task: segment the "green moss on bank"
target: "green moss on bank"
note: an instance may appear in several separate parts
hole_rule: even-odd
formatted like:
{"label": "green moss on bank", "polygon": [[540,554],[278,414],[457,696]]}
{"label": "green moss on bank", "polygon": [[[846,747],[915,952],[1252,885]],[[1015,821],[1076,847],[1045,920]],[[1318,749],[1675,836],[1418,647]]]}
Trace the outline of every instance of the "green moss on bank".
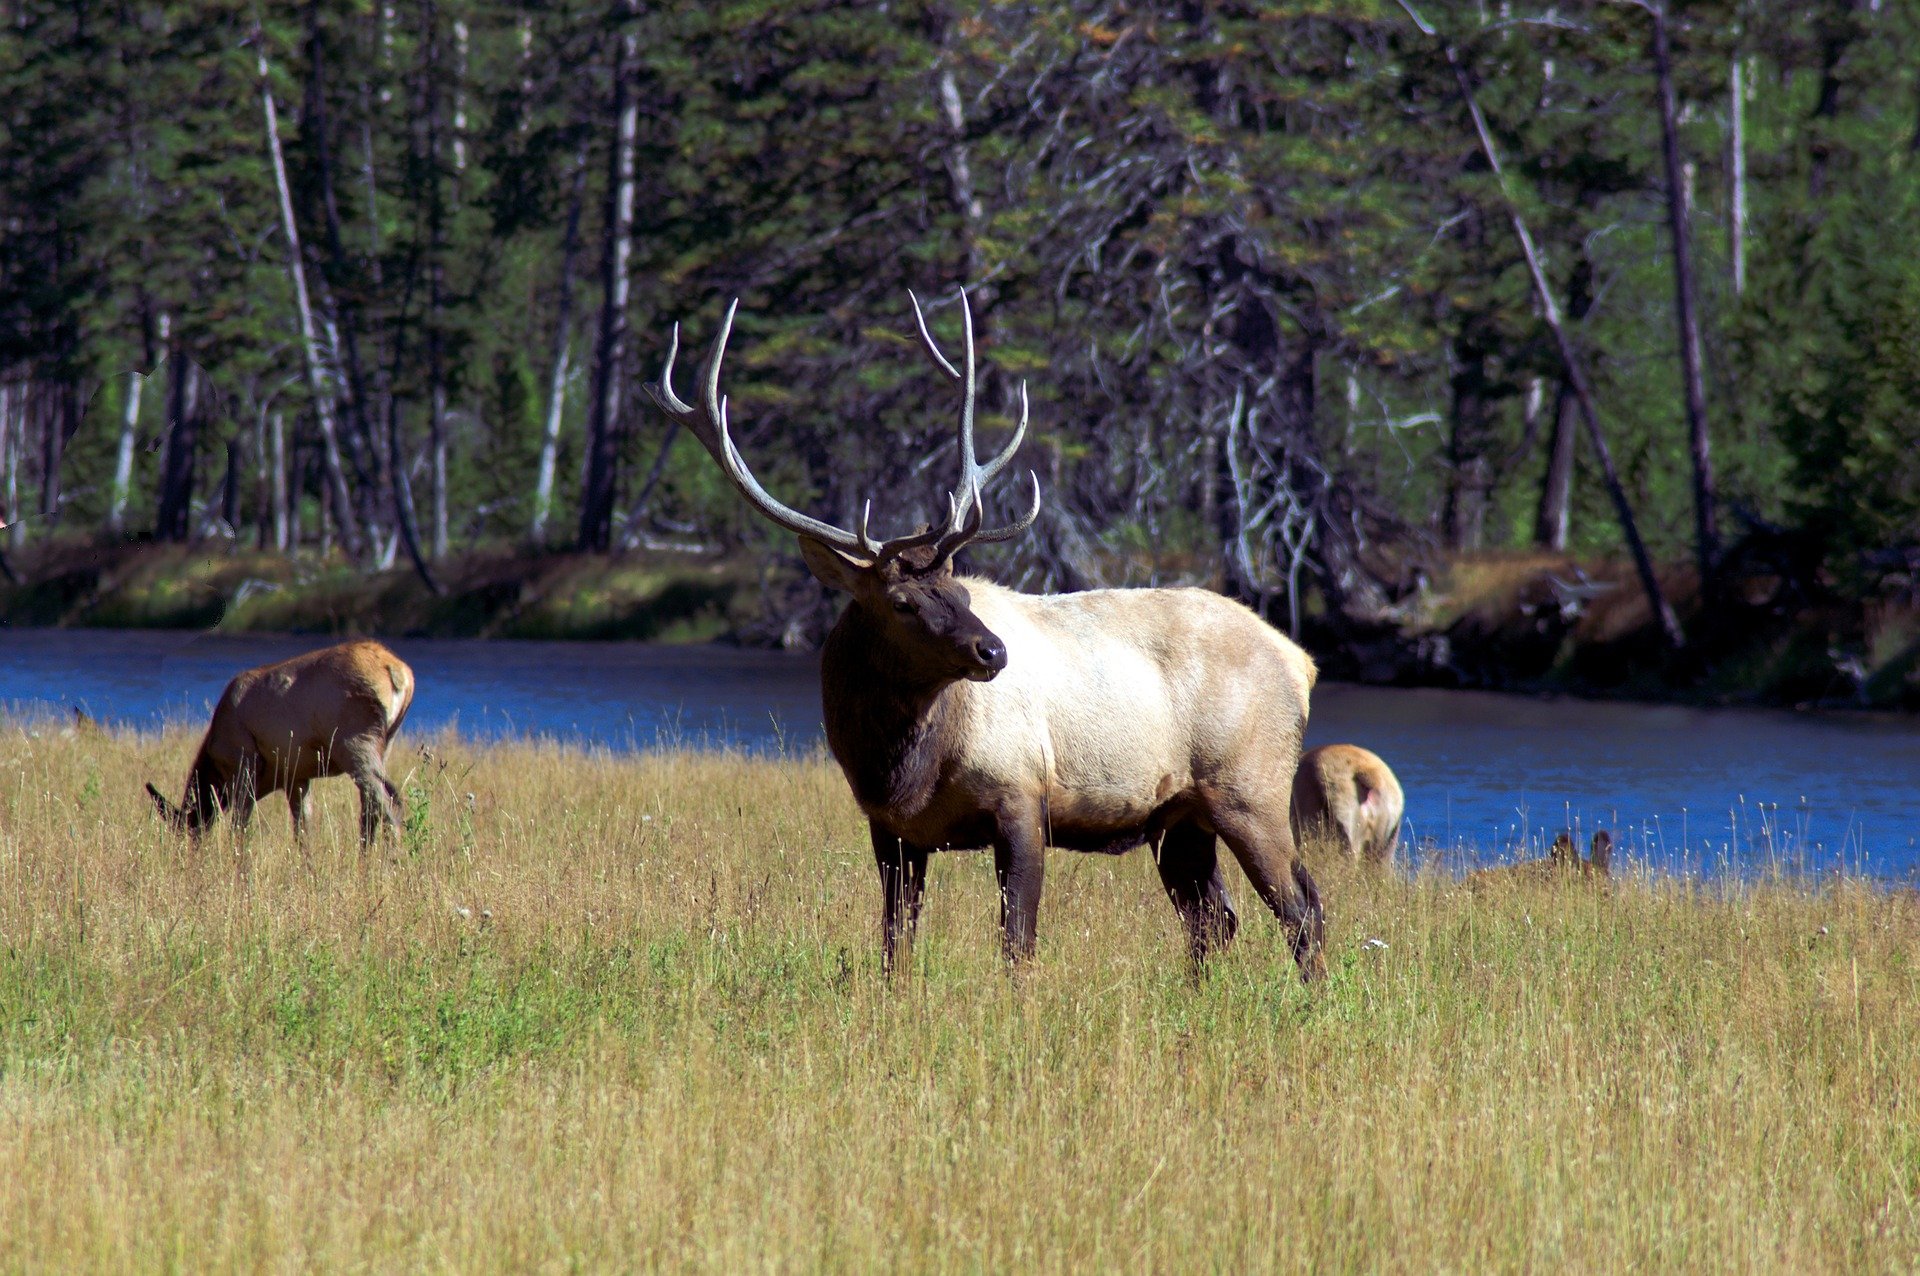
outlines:
{"label": "green moss on bank", "polygon": [[18,563],[25,584],[0,586],[0,621],[7,625],[193,629],[419,636],[566,639],[634,639],[667,642],[707,642],[738,625],[741,588],[751,577],[741,565],[706,556],[642,552],[614,557],[481,551],[453,557],[436,568],[442,591],[435,595],[407,565],[369,573],[336,558],[291,558],[218,546],[100,546],[78,543],[45,545]]}

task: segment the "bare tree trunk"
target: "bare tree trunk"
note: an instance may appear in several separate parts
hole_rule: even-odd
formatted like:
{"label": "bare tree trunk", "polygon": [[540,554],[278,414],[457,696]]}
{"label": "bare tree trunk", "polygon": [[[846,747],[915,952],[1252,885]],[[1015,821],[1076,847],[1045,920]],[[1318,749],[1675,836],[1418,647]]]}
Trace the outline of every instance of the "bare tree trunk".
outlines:
{"label": "bare tree trunk", "polygon": [[451,148],[456,178],[465,173],[467,162],[465,139],[467,128],[467,118],[465,106],[465,86],[468,70],[469,32],[466,21],[456,17],[452,23],[454,46],[454,57]]}
{"label": "bare tree trunk", "polygon": [[64,454],[65,420],[71,406],[72,388],[64,383],[47,383],[45,392],[35,397],[40,401],[41,449],[41,496],[40,515],[51,526],[58,522],[61,503],[61,476]]}
{"label": "bare tree trunk", "polygon": [[1730,217],[1729,236],[1733,291],[1736,297],[1744,294],[1747,274],[1746,243],[1748,214],[1747,203],[1747,176],[1745,150],[1743,69],[1741,57],[1737,52],[1731,61],[1730,84]]}
{"label": "bare tree trunk", "polygon": [[276,551],[284,553],[297,544],[297,525],[289,508],[288,477],[284,427],[282,414],[276,410],[271,417],[271,496],[273,547]]}
{"label": "bare tree trunk", "polygon": [[[429,225],[428,291],[429,295],[427,335],[430,390],[429,415],[431,532],[431,556],[436,559],[444,558],[448,551],[447,395],[442,320],[444,281],[444,210],[440,166],[441,124],[438,85],[440,67],[439,34],[434,6],[428,5],[428,62],[425,88],[427,201]],[[456,162],[461,157],[456,137]]]}
{"label": "bare tree trunk", "polygon": [[5,533],[5,541],[0,543],[0,575],[13,584],[20,584],[22,580],[6,556],[7,546],[17,547],[20,541],[14,502],[15,494],[14,473],[12,461],[14,432],[12,427],[15,392],[6,382],[0,382],[0,531]]}
{"label": "bare tree trunk", "polygon": [[138,370],[127,373],[127,387],[112,481],[107,526],[110,532],[118,534],[124,531],[126,509],[130,492],[132,469],[145,378]]}
{"label": "bare tree trunk", "polygon": [[[1567,332],[1526,221],[1507,190],[1504,170],[1465,68],[1453,43],[1442,41],[1445,57],[1451,66],[1483,152],[1500,185],[1512,227],[1521,246],[1544,318],[1554,336],[1569,385],[1574,393],[1635,566],[1645,597],[1667,643],[1674,651],[1683,648],[1686,642],[1676,614],[1665,598],[1602,431],[1590,388],[1578,355]],[[1437,34],[1405,0],[1399,2],[1425,35],[1433,38]]]}
{"label": "bare tree trunk", "polygon": [[1695,513],[1696,562],[1703,592],[1712,593],[1719,557],[1716,495],[1706,408],[1704,378],[1687,203],[1677,129],[1677,106],[1672,74],[1669,34],[1664,4],[1650,5],[1653,50],[1657,77],[1667,184],[1668,217],[1672,239],[1677,321],[1692,464]]}
{"label": "bare tree trunk", "polygon": [[262,37],[256,32],[258,70],[267,138],[281,210],[283,236],[286,242],[308,384],[323,444],[327,483],[332,496],[333,523],[339,527],[343,547],[351,557],[360,557],[362,545],[341,458],[332,389],[325,369],[307,289],[300,243],[278,131],[277,114]]}
{"label": "bare tree trunk", "polygon": [[1534,541],[1537,546],[1563,552],[1568,546],[1570,527],[1570,499],[1575,456],[1577,406],[1571,388],[1563,383],[1557,394],[1554,409],[1554,423],[1547,466],[1542,482],[1535,520]]}
{"label": "bare tree trunk", "polygon": [[669,425],[662,439],[654,461],[634,498],[631,508],[625,520],[620,539],[622,544],[629,547],[638,542],[644,517],[652,496],[663,476],[680,429],[680,421],[674,420]]}
{"label": "bare tree trunk", "polygon": [[177,344],[167,359],[169,385],[168,428],[156,505],[155,538],[166,543],[186,541],[191,533],[190,515],[195,473],[200,415],[196,369]]}
{"label": "bare tree trunk", "polygon": [[236,439],[228,442],[226,446],[226,469],[223,481],[220,521],[235,541],[239,539],[240,525],[240,471],[244,463],[242,444]]}
{"label": "bare tree trunk", "polygon": [[432,511],[431,554],[434,559],[444,558],[449,550],[447,461],[448,463],[446,392],[443,367],[439,354],[437,337],[429,340],[435,348],[430,358],[433,385],[430,400],[431,500]]}
{"label": "bare tree trunk", "polygon": [[271,548],[273,543],[272,458],[265,410],[256,411],[252,440],[252,451],[254,462],[253,504],[256,549],[263,552]]}
{"label": "bare tree trunk", "polygon": [[333,486],[326,481],[323,458],[319,486],[320,496],[317,527],[320,557],[324,559],[331,554],[335,521],[333,517],[335,502]]}
{"label": "bare tree trunk", "polygon": [[555,345],[530,525],[530,539],[535,546],[544,546],[554,490],[558,442],[563,418],[572,339],[574,277],[579,249],[579,225],[583,207],[588,160],[583,147],[576,164],[564,237],[557,305]]}
{"label": "bare tree trunk", "polygon": [[1445,500],[1445,529],[1449,545],[1456,551],[1480,550],[1494,477],[1491,457],[1491,428],[1486,349],[1468,335],[1455,344],[1455,370],[1450,380],[1453,419],[1448,448],[1450,471]]}
{"label": "bare tree trunk", "polygon": [[[391,483],[375,433],[377,413],[371,401],[360,350],[358,307],[327,286],[323,275],[320,294],[323,312],[330,316],[326,327],[338,337],[331,343],[344,365],[336,370],[343,373],[347,393],[344,442],[357,480],[357,512],[370,542],[378,539],[381,527],[381,505]],[[321,36],[318,3],[309,7],[309,57],[308,114],[329,267],[335,279],[347,279],[348,267],[334,177],[332,129],[328,109],[325,48]]]}
{"label": "bare tree trunk", "polygon": [[21,542],[20,514],[17,503],[17,469],[15,459],[15,445],[17,434],[15,423],[18,402],[22,393],[20,388],[0,382],[0,530],[4,530],[10,547],[17,549]]}
{"label": "bare tree trunk", "polygon": [[976,193],[966,141],[966,121],[951,56],[942,60],[938,81],[939,98],[950,136],[945,159],[955,204],[962,217],[962,253],[961,280],[963,284],[975,282],[979,273],[978,250],[978,228],[984,212],[982,203]]}
{"label": "bare tree trunk", "polygon": [[283,472],[289,484],[287,504],[287,551],[297,554],[301,546],[304,533],[304,522],[302,514],[302,503],[309,486],[309,466],[296,438],[286,457],[287,467]]}
{"label": "bare tree trunk", "polygon": [[581,550],[604,552],[610,548],[623,384],[629,290],[628,265],[631,248],[638,118],[637,102],[628,81],[638,57],[638,34],[634,27],[635,0],[622,0],[620,11],[626,25],[616,44],[613,79],[616,134],[609,156],[608,204],[602,263],[602,302],[590,420],[586,478],[582,498],[578,539]]}

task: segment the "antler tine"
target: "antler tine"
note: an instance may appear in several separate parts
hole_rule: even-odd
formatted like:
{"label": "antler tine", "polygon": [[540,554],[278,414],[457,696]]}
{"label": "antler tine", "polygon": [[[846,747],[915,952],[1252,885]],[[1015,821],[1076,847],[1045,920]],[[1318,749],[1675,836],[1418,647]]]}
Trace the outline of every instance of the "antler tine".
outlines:
{"label": "antler tine", "polygon": [[714,459],[731,485],[763,515],[784,529],[879,565],[909,549],[935,545],[934,567],[940,566],[969,541],[1004,541],[1026,530],[1036,519],[1040,505],[1039,479],[1033,474],[1032,504],[1025,516],[1004,527],[983,532],[983,489],[1012,458],[1024,439],[1030,412],[1025,384],[1021,385],[1021,414],[1011,441],[989,462],[982,466],[973,452],[977,366],[970,304],[963,287],[960,291],[964,344],[962,371],[948,361],[933,338],[916,295],[909,294],[924,349],[937,369],[964,383],[960,429],[961,479],[955,492],[949,494],[945,523],[892,539],[876,540],[871,531],[871,501],[863,504],[857,532],[850,532],[795,511],[772,496],[750,471],[732,437],[728,417],[728,399],[719,392],[720,373],[739,301],[729,303],[702,372],[698,407],[681,399],[671,385],[679,348],[679,324],[673,325],[660,380],[644,387],[661,411],[687,427]]}
{"label": "antler tine", "polygon": [[923,347],[936,367],[957,381],[961,375],[950,363],[939,349],[930,332],[916,294],[909,289],[909,295]]}
{"label": "antler tine", "polygon": [[723,400],[718,391],[720,369],[739,302],[737,297],[730,301],[703,371],[703,401],[707,410],[708,420],[719,430],[720,437],[725,438],[727,428]]}
{"label": "antler tine", "polygon": [[922,344],[937,368],[964,383],[959,443],[961,474],[956,495],[950,497],[949,519],[937,542],[935,565],[943,564],[964,545],[975,541],[994,542],[1008,540],[1030,528],[1039,514],[1041,497],[1037,474],[1030,474],[1033,484],[1032,501],[1026,513],[1007,526],[983,531],[984,511],[983,490],[1016,454],[1024,439],[1031,410],[1025,382],[1020,386],[1021,410],[1012,438],[992,459],[983,465],[974,453],[974,432],[977,365],[970,302],[963,287],[958,291],[962,314],[964,371],[957,371],[940,351],[930,332],[916,295],[910,295]]}
{"label": "antler tine", "polygon": [[669,348],[658,384],[649,383],[644,387],[659,406],[665,411],[673,415],[683,417],[694,412],[693,406],[679,399],[672,387],[671,378],[678,351],[680,326],[677,320],[671,327]]}
{"label": "antler tine", "polygon": [[737,297],[729,305],[702,374],[701,409],[683,402],[671,388],[671,374],[678,351],[678,324],[674,326],[660,383],[645,386],[660,409],[686,426],[715,459],[730,482],[762,515],[782,528],[855,555],[870,556],[875,552],[866,539],[793,510],[769,494],[749,470],[732,439],[727,416],[727,399],[719,393],[720,370],[738,304]]}
{"label": "antler tine", "polygon": [[1037,472],[1029,470],[1032,489],[1030,506],[1026,513],[1012,523],[999,528],[976,532],[970,539],[975,543],[990,543],[1006,541],[1026,531],[1036,520],[1041,508],[1041,490]]}
{"label": "antler tine", "polygon": [[976,363],[973,326],[969,302],[964,287],[959,287],[958,292],[962,315],[964,347],[963,355],[964,367],[963,401],[959,440],[962,465],[963,499],[966,487],[971,486],[974,506],[979,509],[981,476],[974,450],[974,423],[976,384]]}
{"label": "antler tine", "polygon": [[1020,386],[1020,416],[1011,440],[989,463],[979,469],[979,479],[982,487],[989,483],[1011,459],[1022,443],[1027,428],[1029,415],[1029,403],[1026,384],[1023,379]]}

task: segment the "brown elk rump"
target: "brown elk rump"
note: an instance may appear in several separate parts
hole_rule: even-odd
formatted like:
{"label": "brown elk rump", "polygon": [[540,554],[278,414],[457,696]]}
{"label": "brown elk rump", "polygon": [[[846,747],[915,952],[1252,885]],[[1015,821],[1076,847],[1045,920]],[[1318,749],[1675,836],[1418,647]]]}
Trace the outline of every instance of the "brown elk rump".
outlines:
{"label": "brown elk rump", "polygon": [[1217,861],[1222,840],[1283,926],[1304,976],[1321,971],[1324,919],[1317,886],[1295,855],[1288,800],[1315,674],[1311,658],[1247,609],[1208,591],[1189,589],[1106,590],[1059,596],[1028,596],[952,570],[953,555],[965,544],[1009,539],[1029,528],[1040,510],[1036,476],[1027,513],[1006,527],[983,529],[983,489],[1017,449],[1026,427],[1024,387],[1020,420],[1009,447],[983,465],[973,447],[974,352],[963,293],[964,371],[953,368],[935,344],[915,303],[923,345],[937,369],[961,384],[960,476],[943,525],[883,541],[871,536],[865,513],[856,532],[823,523],[778,503],[751,475],[733,441],[717,382],[734,310],[730,309],[703,371],[700,407],[681,402],[670,383],[678,329],[660,382],[647,387],[661,408],[699,438],[739,493],[776,524],[795,533],[812,574],[851,600],[827,638],[822,660],[823,712],[828,742],[867,818],[883,889],[882,952],[889,969],[916,925],[931,851],[992,847],[1000,887],[1003,945],[1016,960],[1033,952],[1046,846],[1107,851],[1153,842],[1160,875],[1198,957],[1231,939],[1238,925]]}
{"label": "brown elk rump", "polygon": [[182,801],[176,807],[150,783],[146,790],[164,818],[174,827],[197,834],[226,810],[244,828],[259,797],[285,791],[296,837],[303,833],[309,784],[315,779],[344,774],[352,777],[361,794],[360,832],[363,845],[372,841],[382,820],[398,828],[398,791],[384,770],[387,750],[404,719],[416,688],[411,669],[379,642],[355,640],[240,673],[226,687],[190,768]]}
{"label": "brown elk rump", "polygon": [[1332,838],[1349,857],[1375,863],[1390,863],[1398,844],[1405,799],[1394,773],[1378,755],[1358,746],[1336,743],[1311,750],[1301,758],[1293,783],[1291,819],[1296,840],[1317,836]]}

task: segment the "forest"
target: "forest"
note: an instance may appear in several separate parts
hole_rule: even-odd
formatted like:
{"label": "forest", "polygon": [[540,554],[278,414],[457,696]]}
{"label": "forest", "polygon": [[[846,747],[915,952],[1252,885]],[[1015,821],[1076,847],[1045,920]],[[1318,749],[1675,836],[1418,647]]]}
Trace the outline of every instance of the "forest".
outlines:
{"label": "forest", "polygon": [[[1037,471],[1045,505],[1032,535],[979,552],[974,567],[1033,590],[1179,581],[1211,582],[1301,635],[1336,675],[1481,683],[1558,670],[1631,691],[1635,678],[1778,698],[1920,704],[1920,80],[1920,6],[1888,0],[1730,0],[1467,4],[1417,0],[1274,0],[1268,3],[509,3],[502,0],[277,4],[0,1],[0,567],[17,583],[74,555],[181,544],[410,571],[431,595],[457,590],[471,555],[712,554],[752,564],[741,637],[804,644],[823,633],[832,603],[644,392],[682,323],[682,392],[731,298],[741,299],[726,377],[740,450],[782,500],[847,527],[872,497],[876,531],[901,531],[945,506],[957,401],[918,352],[909,289],[952,350],[965,286],[981,348],[981,421],[989,446],[1032,404],[1020,465]],[[1025,478],[988,498],[1011,509]]]}

